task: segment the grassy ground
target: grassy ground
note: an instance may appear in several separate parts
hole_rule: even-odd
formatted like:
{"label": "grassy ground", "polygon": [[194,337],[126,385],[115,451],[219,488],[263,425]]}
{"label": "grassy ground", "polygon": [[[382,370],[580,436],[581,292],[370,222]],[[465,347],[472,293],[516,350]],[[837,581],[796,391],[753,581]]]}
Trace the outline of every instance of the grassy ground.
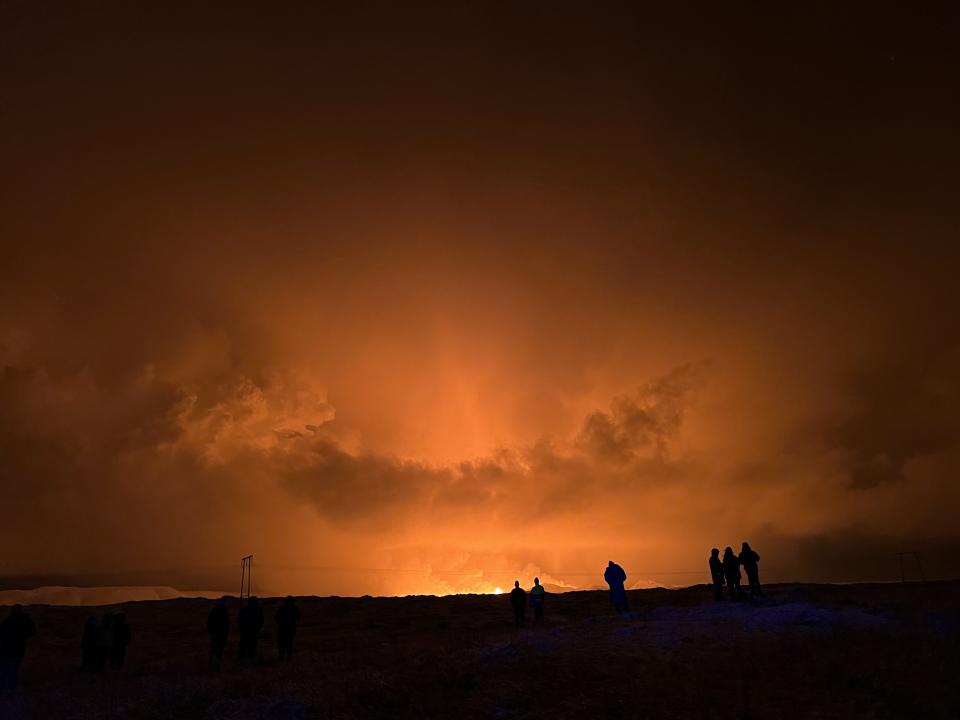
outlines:
{"label": "grassy ground", "polygon": [[[622,617],[611,612],[605,593],[585,592],[549,596],[545,625],[514,632],[507,596],[474,596],[391,598],[299,598],[303,618],[291,664],[277,663],[272,618],[277,601],[265,600],[266,625],[257,668],[241,669],[234,664],[236,633],[232,634],[223,673],[207,673],[206,600],[175,600],[123,604],[135,634],[124,672],[92,677],[81,673],[79,639],[84,619],[98,609],[44,606],[29,607],[40,632],[29,644],[19,695],[0,700],[0,719],[199,718],[214,720],[341,718],[737,718],[960,718],[960,582],[921,585],[772,586],[764,603],[715,603],[708,587],[630,592],[633,613]],[[229,607],[234,622],[238,605]]]}

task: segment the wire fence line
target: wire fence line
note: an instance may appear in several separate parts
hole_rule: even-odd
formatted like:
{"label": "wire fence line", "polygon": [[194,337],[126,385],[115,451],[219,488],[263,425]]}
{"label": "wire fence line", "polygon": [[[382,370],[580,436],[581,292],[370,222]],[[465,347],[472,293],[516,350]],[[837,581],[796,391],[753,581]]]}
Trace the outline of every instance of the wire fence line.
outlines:
{"label": "wire fence line", "polygon": [[[333,572],[356,573],[405,573],[470,577],[483,576],[514,576],[519,571],[479,568],[471,571],[465,570],[444,570],[432,568],[391,568],[291,565],[260,564],[258,568],[286,572]],[[704,575],[709,577],[709,569],[701,570],[630,570],[632,575],[681,576]],[[557,571],[540,568],[538,573],[555,577],[602,577],[605,566],[598,571],[587,572],[575,571]]]}

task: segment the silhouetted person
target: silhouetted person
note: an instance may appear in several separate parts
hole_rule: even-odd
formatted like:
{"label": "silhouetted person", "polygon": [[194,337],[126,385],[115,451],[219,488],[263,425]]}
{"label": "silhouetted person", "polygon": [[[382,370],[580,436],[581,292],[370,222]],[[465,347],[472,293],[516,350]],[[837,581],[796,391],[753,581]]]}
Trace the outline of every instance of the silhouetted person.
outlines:
{"label": "silhouetted person", "polygon": [[513,609],[515,625],[518,629],[524,625],[525,617],[525,609],[527,600],[525,591],[520,586],[519,580],[515,580],[515,586],[510,594],[510,601]]}
{"label": "silhouetted person", "polygon": [[540,583],[539,578],[534,578],[534,584],[529,593],[529,604],[534,613],[534,620],[539,623],[543,621],[545,594],[545,589]]}
{"label": "silhouetted person", "polygon": [[613,607],[619,612],[625,612],[629,610],[629,606],[624,584],[627,577],[623,568],[611,560],[609,562],[604,574],[604,578],[610,588],[610,597]]}
{"label": "silhouetted person", "polygon": [[280,659],[288,659],[292,658],[293,643],[300,615],[300,611],[295,604],[293,596],[287,596],[280,608],[276,611],[275,618],[277,629],[278,652]]}
{"label": "silhouetted person", "polygon": [[257,643],[263,624],[263,614],[262,609],[259,605],[257,597],[253,596],[248,598],[246,606],[241,609],[238,615],[238,626],[240,635],[238,652],[241,662],[255,662],[257,654]]}
{"label": "silhouetted person", "polygon": [[95,672],[97,669],[97,650],[99,631],[99,619],[95,616],[89,616],[85,622],[81,640],[82,658],[82,669],[88,672]]}
{"label": "silhouetted person", "polygon": [[95,647],[95,671],[101,671],[105,669],[113,644],[114,630],[113,617],[111,613],[104,613],[99,622],[96,642]]}
{"label": "silhouetted person", "polygon": [[24,656],[26,647],[26,641],[36,634],[36,628],[30,615],[23,611],[21,605],[15,604],[11,609],[6,619],[0,623],[0,692],[14,692],[17,687],[20,665]]}
{"label": "silhouetted person", "polygon": [[225,599],[220,598],[208,614],[207,623],[207,630],[210,637],[209,668],[213,671],[220,671],[221,662],[229,631],[229,617]]}
{"label": "silhouetted person", "polygon": [[110,653],[110,667],[117,669],[121,669],[124,665],[127,649],[132,639],[132,632],[130,626],[126,620],[125,614],[121,612],[114,615],[113,620],[113,638]]}
{"label": "silhouetted person", "polygon": [[740,565],[738,557],[734,554],[732,548],[728,546],[725,549],[722,564],[727,586],[731,599],[735,600],[741,597],[740,579],[741,581]]}
{"label": "silhouetted person", "polygon": [[719,548],[712,548],[709,560],[709,565],[712,582],[715,592],[715,599],[719,601],[723,599],[724,572],[723,564],[719,556]]}
{"label": "silhouetted person", "polygon": [[746,572],[750,590],[751,597],[756,597],[762,595],[761,586],[760,586],[758,565],[760,558],[759,554],[754,551],[747,542],[743,542],[741,552],[739,556],[739,562]]}

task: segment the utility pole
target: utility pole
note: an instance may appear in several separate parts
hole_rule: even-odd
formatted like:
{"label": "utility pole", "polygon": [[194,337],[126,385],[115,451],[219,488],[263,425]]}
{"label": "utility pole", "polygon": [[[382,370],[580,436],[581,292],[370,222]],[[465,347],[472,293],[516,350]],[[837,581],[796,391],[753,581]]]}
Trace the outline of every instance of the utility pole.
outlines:
{"label": "utility pole", "polygon": [[245,556],[241,559],[241,577],[240,596],[241,600],[245,597],[249,598],[251,595],[253,554]]}
{"label": "utility pole", "polygon": [[920,576],[921,582],[925,584],[926,578],[918,551],[913,553],[915,559]]}

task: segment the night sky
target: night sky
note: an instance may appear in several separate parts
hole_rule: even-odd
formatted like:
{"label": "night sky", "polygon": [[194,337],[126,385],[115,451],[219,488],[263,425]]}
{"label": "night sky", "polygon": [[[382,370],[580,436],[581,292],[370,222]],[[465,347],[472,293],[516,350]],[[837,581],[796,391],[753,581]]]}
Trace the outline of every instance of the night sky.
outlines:
{"label": "night sky", "polygon": [[960,264],[960,10],[952,3],[690,3],[681,11],[657,3],[36,3],[0,2],[0,469],[0,576],[231,567],[251,552],[275,591],[393,594],[492,590],[537,575],[554,586],[595,587],[609,558],[619,561],[637,586],[706,582],[709,549],[748,541],[760,552],[765,580],[899,579],[897,551],[920,550],[930,577],[960,575]]}

